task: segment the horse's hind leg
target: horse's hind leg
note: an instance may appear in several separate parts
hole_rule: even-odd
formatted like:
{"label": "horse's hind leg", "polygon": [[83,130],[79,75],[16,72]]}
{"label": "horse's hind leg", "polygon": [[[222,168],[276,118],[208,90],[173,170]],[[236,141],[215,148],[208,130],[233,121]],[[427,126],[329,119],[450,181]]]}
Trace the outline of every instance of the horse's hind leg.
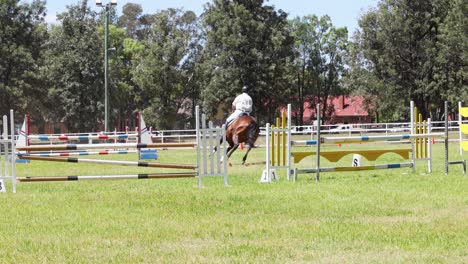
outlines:
{"label": "horse's hind leg", "polygon": [[249,153],[252,148],[252,145],[249,144],[249,148],[247,149],[246,153],[243,158],[242,165],[245,165],[246,160]]}

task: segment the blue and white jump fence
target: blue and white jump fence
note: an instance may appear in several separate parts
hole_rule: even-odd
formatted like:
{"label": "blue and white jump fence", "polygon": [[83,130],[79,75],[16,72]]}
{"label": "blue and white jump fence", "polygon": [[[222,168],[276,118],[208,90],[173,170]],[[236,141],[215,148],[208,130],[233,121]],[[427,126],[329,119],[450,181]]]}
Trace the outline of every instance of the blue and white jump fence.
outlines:
{"label": "blue and white jump fence", "polygon": [[[29,115],[26,115],[22,126],[19,132],[19,138],[17,142],[17,146],[28,146],[33,145],[30,143],[38,143],[43,144],[48,142],[52,145],[52,142],[79,141],[87,141],[92,144],[93,140],[106,141],[113,140],[114,144],[123,140],[127,143],[129,139],[135,139],[136,142],[141,143],[152,143],[151,129],[146,126],[142,116],[139,112],[137,115],[137,121],[138,125],[136,129],[138,133],[130,133],[126,130],[125,134],[114,132],[114,134],[94,133],[90,133],[86,135],[30,135],[30,120]],[[141,149],[129,151],[126,153],[124,151],[113,149],[115,150],[103,150],[98,152],[94,151],[87,154],[83,150],[78,153],[72,152],[64,152],[62,151],[58,152],[48,151],[48,154],[44,153],[28,153],[34,156],[38,156],[40,154],[44,154],[40,156],[62,156],[101,155],[116,154],[138,153],[139,159],[158,159],[158,154],[156,149]]]}
{"label": "blue and white jump fence", "polygon": [[[74,144],[52,145],[21,146],[16,148],[16,144],[14,136],[5,135],[7,120],[5,116],[3,121],[4,131],[1,138],[1,142],[3,146],[5,158],[5,176],[1,176],[2,182],[2,187],[5,188],[3,180],[11,180],[13,187],[13,192],[16,192],[16,182],[72,181],[81,180],[129,179],[175,178],[188,177],[198,177],[198,185],[202,187],[202,177],[222,176],[224,180],[224,184],[228,185],[227,170],[227,162],[221,162],[227,160],[227,156],[226,152],[227,148],[225,127],[213,127],[212,122],[208,122],[208,127],[205,114],[201,115],[198,105],[196,108],[196,130],[197,140],[193,143],[117,143],[95,144]],[[16,165],[14,157],[18,154],[22,159],[76,163],[109,164],[107,165],[126,166],[147,167],[192,170],[179,172],[123,175],[99,175],[77,176],[35,177],[16,177]],[[197,164],[175,164],[161,163],[107,160],[84,159],[62,156],[43,156],[39,153],[34,154],[28,154],[34,151],[42,151],[65,150],[69,151],[95,149],[101,149],[104,148],[130,148],[134,149],[155,148],[196,148]],[[14,135],[13,122],[14,124],[13,110],[10,111],[11,129],[11,134]],[[215,154],[211,153],[215,145],[218,150]]]}

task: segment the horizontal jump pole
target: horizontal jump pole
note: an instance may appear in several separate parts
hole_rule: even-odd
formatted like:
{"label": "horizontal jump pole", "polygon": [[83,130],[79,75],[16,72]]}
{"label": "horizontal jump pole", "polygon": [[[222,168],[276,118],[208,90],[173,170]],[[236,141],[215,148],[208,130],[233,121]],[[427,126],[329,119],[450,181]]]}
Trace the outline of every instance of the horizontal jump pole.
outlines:
{"label": "horizontal jump pole", "polygon": [[146,143],[148,144],[142,143],[107,143],[103,144],[76,144],[54,145],[46,145],[24,146],[15,148],[19,151],[37,151],[60,150],[74,150],[93,149],[97,149],[102,148],[100,149],[113,148],[134,148],[138,149],[145,148],[167,148],[190,147],[195,147],[197,143]]}
{"label": "horizontal jump pole", "polygon": [[[409,153],[412,152],[412,149],[385,149],[383,150],[348,150],[332,151],[320,152],[320,156],[325,158],[331,162],[336,162],[345,156],[349,154],[358,154],[363,156],[369,161],[375,161],[382,155],[388,153],[393,153],[399,155],[404,159],[409,159]],[[294,158],[294,162],[297,163],[299,162],[307,156],[316,155],[316,151],[312,152],[292,152],[291,154]]]}
{"label": "horizontal jump pole", "polygon": [[[352,171],[376,170],[383,169],[391,169],[402,168],[406,167],[411,168],[414,166],[413,163],[396,163],[394,164],[382,164],[365,166],[353,167],[324,167],[319,169],[320,172],[329,172],[333,171],[337,172]],[[297,173],[316,173],[318,169],[312,168],[314,169],[297,169]]]}
{"label": "horizontal jump pole", "polygon": [[17,181],[22,182],[41,182],[64,181],[72,181],[95,180],[105,180],[128,179],[152,179],[175,178],[188,178],[197,176],[196,171],[191,173],[170,173],[148,174],[121,175],[112,175],[90,176],[68,176],[46,177],[25,177],[17,178]]}
{"label": "horizontal jump pole", "polygon": [[[430,134],[408,134],[396,135],[374,136],[369,136],[347,137],[327,137],[321,138],[321,143],[333,143],[337,144],[354,143],[366,142],[381,141],[394,141],[407,140],[415,138],[422,138],[441,137],[445,137],[444,133],[432,133]],[[292,141],[292,145],[317,145],[317,140],[304,140],[302,141]]]}
{"label": "horizontal jump pole", "polygon": [[25,155],[29,156],[50,157],[57,157],[78,156],[99,155],[121,154],[126,154],[135,153],[138,151],[136,150],[105,150],[101,151],[89,151],[69,152],[63,152],[51,153],[47,152],[43,153],[28,153],[23,155]]}
{"label": "horizontal jump pole", "polygon": [[115,139],[127,139],[131,137],[136,137],[139,135],[135,134],[100,134],[98,135],[89,135],[71,136],[67,136],[63,135],[57,136],[35,135],[30,135],[29,134],[28,139],[43,141],[59,140],[63,141],[74,140],[85,140],[96,139],[100,140]]}
{"label": "horizontal jump pole", "polygon": [[18,156],[22,159],[30,160],[49,161],[58,162],[81,163],[103,164],[108,165],[134,166],[143,167],[167,168],[182,169],[196,169],[197,167],[196,165],[184,164],[178,164],[156,163],[143,162],[125,161],[105,160],[85,159],[81,159],[70,157],[66,158],[58,157],[45,157],[29,156],[25,155],[23,156]]}

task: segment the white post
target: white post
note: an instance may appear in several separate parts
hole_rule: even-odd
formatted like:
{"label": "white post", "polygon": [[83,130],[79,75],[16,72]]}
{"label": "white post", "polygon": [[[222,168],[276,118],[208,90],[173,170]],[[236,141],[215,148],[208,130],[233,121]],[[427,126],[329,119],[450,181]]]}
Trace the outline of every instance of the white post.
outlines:
{"label": "white post", "polygon": [[321,114],[320,109],[321,104],[319,103],[318,102],[317,107],[316,114],[318,122],[317,136],[316,153],[316,179],[315,177],[316,182],[318,182],[320,177],[320,152],[321,134]]}
{"label": "white post", "polygon": [[13,193],[16,193],[16,158],[15,141],[14,122],[14,111],[12,110],[10,110],[10,119],[11,125],[10,123],[11,133],[11,162],[12,170],[11,168],[12,173],[11,177],[12,181],[12,186]]}
{"label": "white post", "polygon": [[266,162],[266,167],[264,171],[263,172],[261,182],[271,182],[270,176],[271,174],[271,169],[270,158],[271,160],[270,153],[270,147],[271,149],[270,142],[270,136],[271,130],[270,125],[268,122],[266,125],[266,134],[265,138],[266,152],[266,159],[265,164]]}
{"label": "white post", "polygon": [[[221,134],[222,132],[223,144],[222,153],[223,161],[225,160],[226,162],[223,163],[224,167],[223,176],[224,174],[224,182],[227,187],[228,183],[228,176],[227,169],[228,171],[227,163],[227,151],[226,153],[227,147],[227,143],[228,145],[226,138],[226,128],[224,124],[221,129],[222,129]],[[218,158],[218,164],[220,160]],[[220,150],[221,152],[221,149]]]}
{"label": "white post", "polygon": [[[202,187],[202,177],[201,166],[200,153],[201,155],[200,146],[201,148],[200,143],[201,133],[200,129],[199,112],[199,106],[197,105],[195,110],[196,120],[196,133],[197,153],[197,160],[198,180],[198,186],[201,187]],[[161,140],[163,143],[163,138]]]}

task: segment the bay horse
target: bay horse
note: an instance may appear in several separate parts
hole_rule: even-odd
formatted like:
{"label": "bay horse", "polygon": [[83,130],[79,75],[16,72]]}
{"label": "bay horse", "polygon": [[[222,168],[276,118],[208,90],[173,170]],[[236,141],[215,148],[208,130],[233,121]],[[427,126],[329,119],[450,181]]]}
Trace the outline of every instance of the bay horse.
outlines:
{"label": "bay horse", "polygon": [[[248,144],[249,146],[244,156],[242,161],[242,165],[244,165],[246,161],[248,155],[250,151],[258,137],[260,130],[259,126],[255,118],[251,116],[247,115],[243,115],[231,122],[231,124],[227,127],[226,132],[226,140],[229,145],[227,149],[227,157],[228,159],[239,146],[242,143]],[[213,150],[216,151],[216,148]]]}

